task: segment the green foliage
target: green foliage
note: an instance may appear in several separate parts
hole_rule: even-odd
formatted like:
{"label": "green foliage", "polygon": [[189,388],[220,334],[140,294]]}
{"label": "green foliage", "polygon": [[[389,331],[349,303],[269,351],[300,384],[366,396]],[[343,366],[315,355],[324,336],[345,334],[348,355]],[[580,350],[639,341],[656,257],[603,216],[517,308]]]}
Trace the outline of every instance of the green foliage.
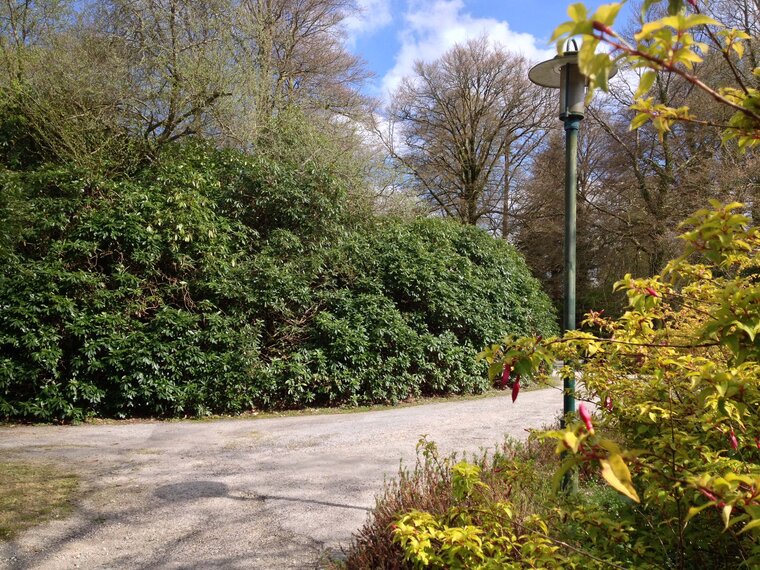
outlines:
{"label": "green foliage", "polygon": [[489,384],[474,359],[474,347],[493,340],[505,329],[524,333],[553,332],[553,309],[512,248],[477,230],[439,221],[359,223],[347,206],[346,191],[330,170],[314,163],[212,150],[200,144],[169,145],[153,162],[127,175],[107,177],[77,168],[51,165],[0,173],[4,190],[0,218],[11,221],[15,230],[0,234],[0,417],[42,420],[72,420],[88,416],[191,415],[240,412],[253,408],[395,402],[412,396],[483,391]]}
{"label": "green foliage", "polygon": [[433,219],[423,219],[408,225],[397,225],[387,232],[378,253],[385,286],[403,310],[424,314],[426,327],[435,334],[445,330],[453,331],[460,340],[476,347],[482,346],[481,339],[488,341],[501,338],[506,330],[530,330],[540,334],[555,328],[555,316],[550,303],[520,257],[512,248],[476,229]]}
{"label": "green foliage", "polygon": [[[522,536],[541,530],[541,522],[531,517],[537,505],[554,500],[549,483],[553,460],[550,446],[531,437],[527,443],[507,440],[493,452],[463,461],[456,455],[441,457],[435,443],[422,438],[417,446],[417,461],[415,467],[401,469],[398,478],[388,482],[369,520],[359,532],[347,554],[346,569],[383,568],[390,570],[413,567],[423,567],[425,559],[430,567],[465,568],[504,568],[521,555]],[[526,559],[536,560],[540,555],[525,552]]]}
{"label": "green foliage", "polygon": [[247,315],[222,314],[204,292],[213,284],[229,287],[234,278],[235,245],[245,241],[248,232],[221,219],[203,193],[208,182],[188,174],[182,185],[171,179],[171,169],[160,164],[151,175],[151,182],[92,180],[70,169],[47,169],[26,174],[6,173],[6,183],[22,186],[33,205],[12,252],[5,257],[0,276],[3,304],[0,308],[2,354],[0,412],[2,416],[43,419],[79,419],[85,414],[125,416],[139,414],[202,414],[209,410],[236,411],[252,405],[252,391],[239,383],[240,376],[249,374],[257,355],[258,324]]}
{"label": "green foliage", "polygon": [[399,544],[405,553],[404,559],[416,568],[467,568],[478,569],[551,567],[571,562],[558,554],[559,549],[546,534],[549,530],[540,517],[534,516],[518,519],[513,504],[504,500],[494,500],[492,488],[481,480],[481,469],[478,465],[461,461],[451,467],[451,492],[454,503],[443,515],[435,516],[426,512],[412,511],[402,516],[393,529],[393,540]]}
{"label": "green foliage", "polygon": [[468,512],[455,507],[443,517],[436,518],[428,513],[413,511],[400,518],[393,535],[406,553],[405,559],[415,568],[456,568],[479,569],[555,567],[562,565],[569,568],[576,565],[566,557],[558,554],[559,548],[545,537],[546,525],[537,517],[530,518],[514,528],[512,506],[508,503],[489,503],[482,510],[477,524],[471,520]]}
{"label": "green foliage", "polygon": [[[617,495],[605,493],[605,488],[594,487],[598,492],[570,498],[552,493],[550,476],[556,467],[551,445],[532,434],[525,443],[508,440],[493,452],[464,461],[456,456],[440,457],[435,443],[422,439],[417,447],[418,455],[415,469],[401,469],[398,478],[388,483],[369,520],[359,532],[347,554],[346,569],[381,568],[392,570],[404,568],[609,568],[622,560],[639,561],[622,544],[633,531],[631,524],[613,523],[612,518],[625,509]],[[588,544],[611,544],[608,552],[588,552]],[[640,567],[633,564],[621,567]],[[599,522],[589,524],[587,519]]]}
{"label": "green foliage", "polygon": [[[275,322],[288,321],[288,331],[281,330],[278,344],[267,347],[273,358],[263,377],[268,403],[293,402],[298,405],[391,402],[422,395],[481,392],[489,386],[474,358],[475,347],[505,328],[548,332],[555,329],[553,309],[522,261],[509,246],[477,229],[442,220],[419,220],[410,224],[388,221],[345,235],[329,247],[319,247],[306,259],[295,254],[303,245],[290,234],[278,232],[276,245],[256,258],[260,275],[255,288],[266,290],[265,329],[271,329]],[[283,298],[298,299],[298,307],[277,305]],[[284,266],[280,258],[290,249],[294,250]]]}
{"label": "green foliage", "polygon": [[29,121],[19,109],[12,96],[4,89],[0,89],[0,158],[7,167],[16,169],[28,167],[39,162],[39,146],[32,135]]}

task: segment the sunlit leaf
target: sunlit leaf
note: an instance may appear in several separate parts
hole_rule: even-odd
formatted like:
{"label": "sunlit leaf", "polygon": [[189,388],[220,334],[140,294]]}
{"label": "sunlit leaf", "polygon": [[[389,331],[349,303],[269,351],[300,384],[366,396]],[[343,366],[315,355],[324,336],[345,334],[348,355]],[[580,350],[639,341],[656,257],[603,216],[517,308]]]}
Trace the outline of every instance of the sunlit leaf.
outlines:
{"label": "sunlit leaf", "polygon": [[634,96],[637,99],[648,92],[654,83],[656,79],[657,75],[656,71],[651,70],[644,73],[641,78],[636,92]]}
{"label": "sunlit leaf", "polygon": [[682,27],[681,29],[687,29],[701,25],[720,25],[717,21],[710,17],[706,15],[702,14],[694,14],[689,16],[681,23]]}
{"label": "sunlit leaf", "polygon": [[621,455],[617,454],[611,454],[607,459],[600,459],[600,463],[602,467],[602,476],[609,485],[634,501],[638,503],[640,499],[632,483],[630,472]]}
{"label": "sunlit leaf", "polygon": [[592,21],[600,22],[608,26],[612,25],[618,13],[622,6],[620,3],[613,3],[611,4],[606,4],[599,7],[591,18]]}

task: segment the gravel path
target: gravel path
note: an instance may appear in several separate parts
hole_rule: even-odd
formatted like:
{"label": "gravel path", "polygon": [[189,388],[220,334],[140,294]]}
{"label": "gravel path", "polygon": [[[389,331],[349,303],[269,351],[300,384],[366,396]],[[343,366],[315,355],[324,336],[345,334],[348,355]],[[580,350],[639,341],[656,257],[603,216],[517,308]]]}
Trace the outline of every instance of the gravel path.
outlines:
{"label": "gravel path", "polygon": [[81,474],[82,484],[73,515],[31,529],[13,541],[0,543],[0,568],[26,569],[235,568],[317,568],[330,550],[339,549],[364,522],[385,477],[393,477],[401,461],[413,464],[416,443],[424,433],[445,453],[491,447],[506,434],[524,439],[526,428],[540,427],[553,421],[561,408],[561,391],[550,389],[523,393],[513,406],[508,396],[352,414],[202,422],[157,422],[104,425],[21,427],[0,428],[0,461],[17,460],[57,462]]}

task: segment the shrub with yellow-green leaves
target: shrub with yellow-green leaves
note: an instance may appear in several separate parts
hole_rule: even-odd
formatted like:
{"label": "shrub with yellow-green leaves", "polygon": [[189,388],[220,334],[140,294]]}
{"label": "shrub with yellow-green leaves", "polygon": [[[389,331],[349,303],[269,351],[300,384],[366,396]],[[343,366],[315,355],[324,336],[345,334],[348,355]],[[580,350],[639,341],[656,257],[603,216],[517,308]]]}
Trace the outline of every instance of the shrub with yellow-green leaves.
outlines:
{"label": "shrub with yellow-green leaves", "polygon": [[[740,204],[713,205],[711,210],[701,210],[684,223],[685,255],[669,263],[659,275],[643,280],[628,275],[615,286],[628,295],[629,309],[620,319],[608,319],[600,312],[590,312],[583,324],[588,328],[551,339],[513,338],[484,352],[492,377],[531,374],[559,358],[566,363],[565,374],[581,374],[580,395],[598,405],[597,426],[582,406],[583,424],[546,435],[557,440],[557,451],[566,454],[558,476],[579,464],[598,464],[600,478],[630,501],[627,517],[637,526],[635,551],[640,564],[671,567],[757,567],[760,563],[760,269],[760,232],[751,225]],[[614,65],[642,70],[631,129],[651,121],[662,137],[677,122],[721,128],[724,139],[745,151],[760,143],[760,91],[756,88],[760,70],[745,49],[754,38],[708,16],[698,0],[646,0],[641,7],[641,27],[631,39],[615,31],[615,21],[623,3],[605,4],[592,13],[581,3],[568,8],[569,21],[556,28],[554,36],[561,51],[566,38],[582,36],[579,65],[593,87],[605,88]],[[657,73],[674,74],[733,113],[724,124],[696,116],[688,107],[671,108],[647,97]],[[700,77],[698,65],[709,51],[717,51],[731,74]],[[650,19],[655,4],[666,4],[666,15]]]}
{"label": "shrub with yellow-green leaves", "polygon": [[521,521],[516,515],[514,506],[507,500],[492,500],[491,487],[480,479],[480,466],[462,461],[452,467],[452,492],[454,503],[441,517],[422,511],[412,511],[403,515],[393,528],[393,540],[400,544],[405,553],[404,559],[415,568],[505,568],[520,560],[527,567],[556,567],[564,560],[559,547],[549,538],[547,524],[537,515],[530,516]]}
{"label": "shrub with yellow-green leaves", "polygon": [[578,396],[597,404],[597,417],[592,419],[585,406],[580,409],[582,422],[544,435],[557,440],[557,451],[566,454],[557,476],[580,464],[598,464],[600,478],[627,498],[630,514],[641,535],[648,535],[649,561],[676,567],[715,566],[711,560],[720,560],[731,566],[760,564],[760,294],[760,229],[750,226],[738,203],[723,207],[713,204],[714,210],[701,210],[684,223],[692,229],[683,234],[687,251],[653,278],[635,279],[628,275],[615,286],[628,295],[629,309],[617,320],[594,311],[586,316],[586,331],[570,331],[562,337],[511,339],[482,353],[496,378],[504,367],[527,375],[558,359],[565,361],[564,374],[580,373]]}

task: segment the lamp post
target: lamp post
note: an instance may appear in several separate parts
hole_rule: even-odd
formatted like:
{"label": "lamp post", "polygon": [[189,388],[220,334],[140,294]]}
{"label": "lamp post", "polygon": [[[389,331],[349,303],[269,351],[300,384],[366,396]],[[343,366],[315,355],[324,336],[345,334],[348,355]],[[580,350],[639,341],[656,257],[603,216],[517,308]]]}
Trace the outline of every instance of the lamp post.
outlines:
{"label": "lamp post", "polygon": [[[566,138],[565,153],[565,184],[564,263],[564,285],[563,330],[567,331],[575,329],[576,293],[576,209],[578,134],[585,110],[586,78],[580,71],[578,63],[578,47],[574,40],[570,40],[572,50],[536,65],[529,70],[528,77],[534,83],[540,86],[559,89],[560,101],[559,119],[563,121]],[[571,374],[563,378],[563,428],[564,418],[576,411],[575,392],[575,375]],[[565,476],[563,487],[570,492],[577,490],[577,473]],[[614,75],[617,70],[613,68],[609,76]]]}

